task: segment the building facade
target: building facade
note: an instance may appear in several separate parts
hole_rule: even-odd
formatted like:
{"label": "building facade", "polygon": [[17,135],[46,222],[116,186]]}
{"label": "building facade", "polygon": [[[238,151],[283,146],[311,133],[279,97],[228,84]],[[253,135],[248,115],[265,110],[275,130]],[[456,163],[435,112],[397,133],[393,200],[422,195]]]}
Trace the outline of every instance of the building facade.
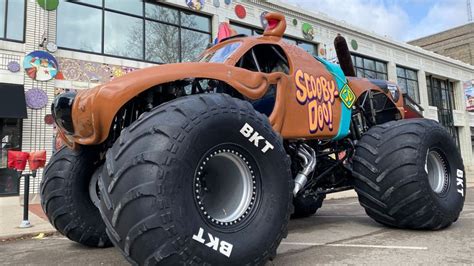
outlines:
{"label": "building facade", "polygon": [[474,22],[473,22],[444,31],[408,42],[409,44],[417,46],[451,58],[456,59],[469,64],[474,65]]}
{"label": "building facade", "polygon": [[[333,61],[337,60],[333,42],[338,33],[344,36],[348,41],[358,76],[397,81],[405,92],[423,107],[425,116],[440,121],[451,133],[457,142],[468,170],[474,170],[474,163],[470,128],[474,126],[474,114],[467,113],[463,82],[474,80],[474,67],[470,65],[406,44],[395,41],[332,19],[326,15],[313,13],[276,1],[248,0],[244,1],[218,0],[172,0],[152,1],[130,0],[93,0],[59,1],[59,6],[48,5],[48,1],[24,0],[0,0],[0,99],[12,96],[5,88],[15,87],[20,96],[25,94],[27,118],[18,111],[16,117],[7,117],[0,108],[2,143],[2,158],[0,168],[0,194],[16,194],[21,186],[14,174],[5,169],[6,150],[13,149],[27,151],[46,150],[49,158],[54,150],[53,136],[55,130],[51,122],[49,107],[56,94],[66,91],[90,88],[137,69],[159,64],[194,60],[216,37],[220,23],[229,22],[238,33],[253,35],[262,33],[262,12],[279,12],[285,14],[287,21],[286,40],[301,47],[312,54]],[[37,194],[42,171],[31,185],[32,192]]]}

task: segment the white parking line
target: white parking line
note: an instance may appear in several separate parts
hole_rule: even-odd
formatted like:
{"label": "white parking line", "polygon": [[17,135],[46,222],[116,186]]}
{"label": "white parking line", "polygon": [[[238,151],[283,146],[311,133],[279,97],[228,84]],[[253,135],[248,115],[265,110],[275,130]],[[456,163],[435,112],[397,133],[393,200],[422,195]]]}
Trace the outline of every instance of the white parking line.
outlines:
{"label": "white parking line", "polygon": [[346,203],[330,203],[326,205],[329,206],[337,206],[352,205],[356,205],[360,203],[357,201],[354,202]]}
{"label": "white parking line", "polygon": [[311,216],[311,218],[338,218],[342,217],[351,218],[353,217],[358,218],[370,218],[366,215],[328,215],[320,214],[322,215],[316,214],[315,216]]}
{"label": "white parking line", "polygon": [[388,249],[398,249],[417,250],[428,250],[428,247],[408,246],[390,246],[376,245],[354,244],[333,244],[319,243],[297,242],[281,242],[281,244],[286,245],[307,246],[319,246],[340,247],[346,247],[367,248]]}

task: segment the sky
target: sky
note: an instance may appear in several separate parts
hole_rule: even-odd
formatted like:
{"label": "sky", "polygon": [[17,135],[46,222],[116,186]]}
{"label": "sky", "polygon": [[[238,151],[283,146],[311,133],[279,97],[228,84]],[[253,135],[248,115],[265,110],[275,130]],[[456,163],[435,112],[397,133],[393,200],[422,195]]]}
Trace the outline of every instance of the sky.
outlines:
{"label": "sky", "polygon": [[466,24],[468,20],[466,0],[355,0],[279,0],[303,9],[312,11],[325,13],[327,16],[337,20],[342,20],[363,29],[404,42],[419,38],[461,25]]}

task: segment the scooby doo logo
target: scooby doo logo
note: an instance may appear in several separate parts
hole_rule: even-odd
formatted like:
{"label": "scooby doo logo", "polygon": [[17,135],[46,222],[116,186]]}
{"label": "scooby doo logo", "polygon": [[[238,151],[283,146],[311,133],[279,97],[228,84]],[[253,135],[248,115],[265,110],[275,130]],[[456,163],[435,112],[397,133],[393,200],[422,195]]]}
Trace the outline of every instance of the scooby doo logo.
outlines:
{"label": "scooby doo logo", "polygon": [[295,75],[296,89],[296,100],[302,105],[307,105],[308,109],[308,117],[310,133],[314,133],[319,130],[323,130],[326,125],[332,132],[333,128],[333,110],[335,98],[339,95],[335,82],[332,80],[328,80],[322,76],[315,78],[311,75],[300,70],[298,70]]}

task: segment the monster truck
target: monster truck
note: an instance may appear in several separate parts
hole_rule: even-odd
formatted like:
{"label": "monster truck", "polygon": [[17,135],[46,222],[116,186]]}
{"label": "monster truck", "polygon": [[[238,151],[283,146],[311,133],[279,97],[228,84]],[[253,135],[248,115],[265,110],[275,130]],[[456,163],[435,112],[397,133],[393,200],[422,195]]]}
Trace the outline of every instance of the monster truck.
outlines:
{"label": "monster truck", "polygon": [[437,122],[422,118],[421,109],[402,93],[395,83],[355,77],[349,51],[343,36],[336,37],[335,45],[340,65],[330,63],[284,41],[285,19],[281,14],[269,13],[266,17],[268,24],[262,36],[248,37],[239,35],[227,38],[203,53],[198,62],[169,64],[138,70],[92,89],[63,94],[54,100],[52,112],[66,146],[52,157],[45,171],[41,189],[43,210],[57,230],[72,240],[89,246],[102,247],[115,245],[132,264],[261,264],[276,256],[276,249],[287,234],[287,225],[291,216],[302,217],[313,215],[321,205],[326,194],[354,188],[367,214],[379,223],[396,228],[437,230],[447,227],[457,220],[463,207],[466,190],[463,162],[453,139]]}

